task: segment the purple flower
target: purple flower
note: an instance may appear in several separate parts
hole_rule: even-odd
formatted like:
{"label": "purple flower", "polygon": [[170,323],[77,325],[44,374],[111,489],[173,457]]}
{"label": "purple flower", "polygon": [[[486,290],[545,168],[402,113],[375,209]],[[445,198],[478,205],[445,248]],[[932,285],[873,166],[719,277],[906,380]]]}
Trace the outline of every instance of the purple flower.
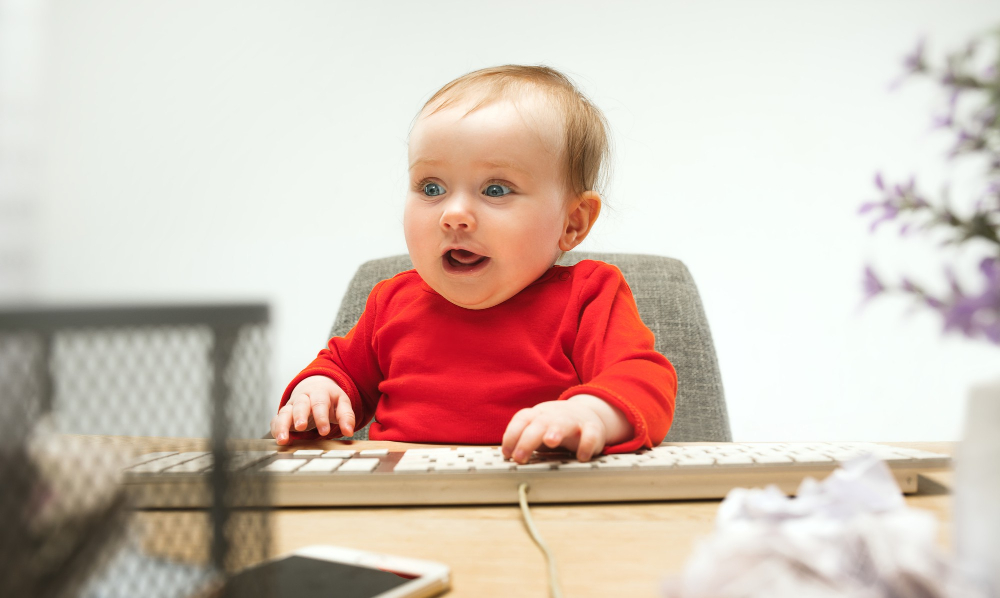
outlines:
{"label": "purple flower", "polygon": [[983,327],[982,331],[989,341],[994,344],[1000,345],[1000,318],[998,320]]}
{"label": "purple flower", "polygon": [[991,342],[1000,344],[1000,289],[1000,258],[987,257],[980,262],[980,270],[986,278],[986,288],[979,295],[965,295],[958,286],[953,270],[945,269],[953,292],[953,300],[951,305],[937,306],[944,317],[944,331],[959,330],[967,337],[974,338],[982,335]]}
{"label": "purple flower", "polygon": [[890,291],[906,292],[918,299],[914,307],[923,303],[941,314],[945,331],[959,331],[971,338],[983,338],[1000,346],[1000,250],[1000,185],[1000,149],[996,144],[1000,130],[1000,99],[995,92],[1000,79],[1000,58],[983,71],[975,63],[977,48],[975,41],[932,69],[925,56],[925,40],[921,38],[914,49],[903,58],[904,75],[889,87],[893,90],[907,77],[917,74],[933,78],[946,87],[946,108],[933,116],[933,127],[950,129],[954,144],[948,154],[949,159],[964,155],[980,156],[989,165],[986,176],[986,191],[974,204],[971,216],[952,209],[947,186],[942,190],[934,205],[916,187],[915,177],[889,185],[882,172],[875,172],[874,183],[881,197],[859,205],[858,213],[868,217],[873,232],[884,222],[898,218],[899,235],[906,236],[917,230],[947,229],[952,233],[941,242],[941,246],[960,245],[971,239],[992,243],[992,254],[980,260],[978,271],[984,284],[963,289],[953,269],[947,266],[943,272],[949,288],[942,296],[932,296],[908,278],[902,278],[899,285],[886,286],[870,265],[865,267],[863,281],[864,302]]}
{"label": "purple flower", "polygon": [[881,223],[894,219],[899,214],[899,209],[895,206],[887,202],[882,205],[884,211],[881,216],[880,216],[873,221],[870,226],[870,231],[874,232]]}
{"label": "purple flower", "polygon": [[885,290],[885,287],[875,274],[873,270],[869,265],[865,269],[864,278],[862,284],[864,293],[865,301],[867,301],[880,294]]}
{"label": "purple flower", "polygon": [[935,116],[932,121],[932,128],[951,128],[955,123],[955,115],[958,101],[962,88],[958,87],[955,87],[949,97],[947,112],[943,115]]}
{"label": "purple flower", "polygon": [[954,298],[962,298],[963,294],[954,271],[951,267],[945,266],[945,275]]}
{"label": "purple flower", "polygon": [[944,307],[944,303],[940,300],[928,295],[924,297],[924,299],[926,304],[930,307],[936,309],[940,309]]}
{"label": "purple flower", "polygon": [[980,272],[986,277],[987,285],[987,292],[992,291],[1000,300],[1000,258],[987,257],[982,260],[979,265]]}
{"label": "purple flower", "polygon": [[937,116],[933,117],[932,122],[932,129],[949,128],[955,125],[953,115],[949,113],[942,116]]}
{"label": "purple flower", "polygon": [[904,57],[903,64],[907,72],[910,73],[921,72],[926,70],[927,66],[924,55],[925,45],[925,40],[922,36],[918,41],[917,45],[912,52]]}
{"label": "purple flower", "polygon": [[974,316],[978,307],[971,302],[966,297],[941,310],[944,317],[944,331],[959,330],[965,335],[971,337],[975,335],[975,328],[973,322]]}

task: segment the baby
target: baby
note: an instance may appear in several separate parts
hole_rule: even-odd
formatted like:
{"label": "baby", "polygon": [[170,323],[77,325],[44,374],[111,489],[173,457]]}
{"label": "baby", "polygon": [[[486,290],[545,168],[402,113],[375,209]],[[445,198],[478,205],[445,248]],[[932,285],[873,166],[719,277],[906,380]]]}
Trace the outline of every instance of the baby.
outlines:
{"label": "baby", "polygon": [[357,324],[346,336],[332,338],[324,351],[288,385],[270,429],[279,446],[300,438],[348,436],[374,418],[369,434],[370,439],[449,444],[501,444],[504,456],[524,464],[535,449],[565,447],[583,462],[602,452],[629,452],[661,443],[672,421],[677,385],[674,367],[654,347],[653,335],[640,319],[630,290],[617,267],[588,259],[568,268],[554,265],[558,258],[584,241],[601,212],[602,199],[595,188],[607,160],[608,144],[604,117],[563,74],[544,66],[504,66],[471,72],[445,85],[422,107],[409,139],[409,183],[404,210],[404,237],[414,268],[375,285]]}

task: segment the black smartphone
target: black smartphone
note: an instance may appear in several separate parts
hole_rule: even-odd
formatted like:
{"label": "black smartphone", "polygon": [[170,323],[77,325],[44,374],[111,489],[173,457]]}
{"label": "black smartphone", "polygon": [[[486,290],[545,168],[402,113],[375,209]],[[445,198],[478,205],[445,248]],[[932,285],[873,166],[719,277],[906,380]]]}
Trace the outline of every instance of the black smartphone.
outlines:
{"label": "black smartphone", "polygon": [[355,550],[341,547],[320,545],[308,547],[244,570],[229,578],[219,595],[230,597],[250,596],[264,598],[424,598],[439,594],[450,587],[450,569],[441,563]]}

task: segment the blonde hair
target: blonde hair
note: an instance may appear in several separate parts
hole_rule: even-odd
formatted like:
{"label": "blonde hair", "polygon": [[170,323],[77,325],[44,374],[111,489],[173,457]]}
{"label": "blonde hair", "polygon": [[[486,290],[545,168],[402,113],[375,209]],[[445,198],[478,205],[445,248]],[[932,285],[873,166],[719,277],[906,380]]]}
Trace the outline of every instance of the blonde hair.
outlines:
{"label": "blonde hair", "polygon": [[473,71],[450,82],[437,91],[423,106],[420,113],[429,116],[457,103],[471,95],[477,95],[476,101],[466,114],[500,100],[515,100],[527,90],[539,91],[555,102],[564,119],[566,158],[568,183],[576,194],[593,190],[602,195],[610,173],[610,143],[607,122],[602,112],[578,90],[574,83],[563,73],[546,66],[505,65]]}

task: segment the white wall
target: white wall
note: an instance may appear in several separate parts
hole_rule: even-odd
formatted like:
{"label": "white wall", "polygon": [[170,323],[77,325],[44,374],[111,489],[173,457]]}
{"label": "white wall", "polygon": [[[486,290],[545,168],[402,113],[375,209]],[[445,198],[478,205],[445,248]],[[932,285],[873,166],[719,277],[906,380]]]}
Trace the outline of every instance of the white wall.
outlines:
{"label": "white wall", "polygon": [[606,214],[581,250],[658,253],[683,259],[699,284],[717,346],[736,440],[820,439],[947,440],[959,437],[965,388],[1000,372],[997,348],[940,335],[938,319],[923,310],[906,317],[907,302],[876,303],[859,313],[861,271],[867,261],[936,282],[944,254],[898,239],[890,227],[871,237],[856,207],[876,196],[871,179],[878,168],[897,178],[916,172],[934,188],[950,174],[940,165],[948,139],[929,130],[932,112],[944,102],[931,85],[913,83],[892,94],[886,89],[919,36],[926,35],[935,55],[1000,22],[1000,2],[879,1],[537,2],[298,2],[94,0],[51,6],[46,169],[39,220],[41,245],[34,297],[49,301],[269,300],[274,308],[275,392],[320,349],[351,274],[366,259],[405,252],[401,226],[407,128],[417,109],[440,85],[469,70],[502,63],[544,63],[569,73],[609,116],[618,148]]}

